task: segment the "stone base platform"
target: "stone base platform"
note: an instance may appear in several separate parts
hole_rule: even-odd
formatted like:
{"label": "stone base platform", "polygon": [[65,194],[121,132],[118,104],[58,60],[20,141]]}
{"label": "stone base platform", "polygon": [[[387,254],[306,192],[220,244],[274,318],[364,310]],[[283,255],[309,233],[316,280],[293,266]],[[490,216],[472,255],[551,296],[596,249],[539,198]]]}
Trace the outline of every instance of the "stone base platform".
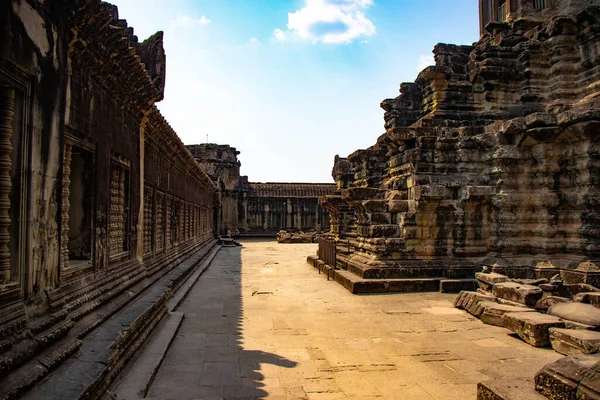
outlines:
{"label": "stone base platform", "polygon": [[409,292],[431,292],[458,293],[463,290],[475,290],[478,282],[474,279],[453,279],[441,276],[401,278],[369,278],[358,275],[353,271],[335,268],[321,260],[316,256],[308,256],[306,261],[321,273],[326,274],[328,279],[336,281],[352,293],[357,294],[379,293],[398,292],[396,293]]}
{"label": "stone base platform", "polygon": [[[103,321],[97,323],[84,334],[76,335],[77,325],[62,342],[69,344],[69,340],[77,340],[77,345],[51,367],[37,373],[42,364],[39,357],[24,365],[11,375],[0,382],[0,399],[10,399],[18,397],[22,399],[46,399],[51,400],[84,398],[93,400],[107,398],[107,388],[146,340],[155,327],[180,303],[190,289],[191,283],[209,266],[211,261],[221,247],[216,240],[212,240],[176,265],[168,272],[154,280],[145,279],[138,286],[130,288],[131,294],[124,303]],[[35,384],[29,391],[25,391]]]}

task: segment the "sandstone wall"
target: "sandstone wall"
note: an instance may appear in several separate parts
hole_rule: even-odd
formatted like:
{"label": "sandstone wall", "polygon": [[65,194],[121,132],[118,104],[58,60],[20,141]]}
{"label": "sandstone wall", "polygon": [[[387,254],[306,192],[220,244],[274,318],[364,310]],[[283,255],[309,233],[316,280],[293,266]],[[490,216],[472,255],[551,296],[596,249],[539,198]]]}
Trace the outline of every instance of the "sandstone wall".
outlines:
{"label": "sandstone wall", "polygon": [[119,18],[116,7],[99,1],[33,2],[15,0],[0,5],[0,397],[16,393],[32,384],[74,351],[81,343],[78,339],[117,310],[148,283],[213,239],[215,185],[195,161],[153,104],[163,98],[165,59],[160,32],[143,42],[139,41],[125,21]]}

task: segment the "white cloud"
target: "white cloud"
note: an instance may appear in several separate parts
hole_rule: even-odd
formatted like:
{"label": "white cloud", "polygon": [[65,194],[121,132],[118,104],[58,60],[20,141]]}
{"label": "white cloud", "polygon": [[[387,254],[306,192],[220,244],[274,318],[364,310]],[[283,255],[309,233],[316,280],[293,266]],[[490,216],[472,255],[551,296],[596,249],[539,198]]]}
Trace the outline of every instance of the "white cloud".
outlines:
{"label": "white cloud", "polygon": [[275,29],[273,33],[276,39],[282,41],[286,40],[287,35],[286,34],[285,32],[278,28],[276,29]]}
{"label": "white cloud", "polygon": [[249,39],[249,42],[253,44],[260,44],[260,40],[255,37],[253,37]]}
{"label": "white cloud", "polygon": [[422,54],[419,58],[419,62],[417,67],[419,71],[421,71],[429,66],[435,65],[435,63],[433,55],[426,55]]}
{"label": "white cloud", "polygon": [[[376,35],[376,28],[372,21],[367,18],[363,12],[373,4],[373,0],[305,0],[304,7],[292,13],[288,13],[287,29],[305,40],[310,40],[314,43],[319,42],[333,44],[340,44],[349,43],[358,38]],[[284,32],[279,29],[277,31]]]}
{"label": "white cloud", "polygon": [[177,26],[185,28],[189,28],[193,27],[197,25],[205,25],[211,23],[210,19],[203,15],[198,19],[193,18],[186,14],[178,16],[172,23]]}

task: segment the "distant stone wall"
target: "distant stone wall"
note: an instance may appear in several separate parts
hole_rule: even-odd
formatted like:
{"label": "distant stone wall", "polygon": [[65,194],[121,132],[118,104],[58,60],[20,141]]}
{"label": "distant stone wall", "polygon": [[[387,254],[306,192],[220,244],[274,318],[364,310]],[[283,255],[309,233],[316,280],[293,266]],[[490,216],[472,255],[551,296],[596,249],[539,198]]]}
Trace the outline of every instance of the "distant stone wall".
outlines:
{"label": "distant stone wall", "polygon": [[250,183],[248,192],[246,213],[248,226],[247,233],[256,234],[265,234],[271,236],[275,236],[279,230],[298,231],[315,231],[319,232],[329,230],[329,212],[318,204],[318,196],[337,193],[335,184],[272,183]]}
{"label": "distant stone wall", "polygon": [[219,210],[219,232],[225,235],[229,229],[233,234],[237,229],[241,234],[275,236],[279,230],[284,229],[295,231],[305,230],[310,231],[320,231],[329,227],[329,212],[318,204],[318,196],[334,194],[336,190],[336,184],[300,183],[249,183],[247,176],[240,176],[240,163],[237,158],[240,152],[228,145],[201,144],[186,146],[197,161],[217,185],[220,205]]}

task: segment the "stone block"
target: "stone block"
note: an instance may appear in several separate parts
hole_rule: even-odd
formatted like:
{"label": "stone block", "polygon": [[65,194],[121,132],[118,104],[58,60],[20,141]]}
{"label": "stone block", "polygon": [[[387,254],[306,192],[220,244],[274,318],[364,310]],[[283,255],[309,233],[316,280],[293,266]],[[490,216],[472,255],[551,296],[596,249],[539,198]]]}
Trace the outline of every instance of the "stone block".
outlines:
{"label": "stone block", "polygon": [[506,282],[510,281],[509,277],[498,273],[490,272],[492,273],[477,272],[475,275],[480,287],[484,290],[491,291],[494,284]]}
{"label": "stone block", "polygon": [[477,286],[477,281],[472,279],[449,279],[445,280],[440,280],[440,293],[458,293],[463,290],[476,290]]}
{"label": "stone block", "polygon": [[595,293],[580,293],[575,296],[573,300],[573,301],[587,304],[591,304],[593,306],[597,308],[600,308],[600,293],[599,293],[593,292]]}
{"label": "stone block", "polygon": [[600,352],[600,332],[586,330],[582,330],[555,328],[549,328],[549,336],[552,347],[554,350],[562,354],[570,356],[582,354],[594,354]]}
{"label": "stone block", "polygon": [[461,291],[456,299],[454,304],[456,308],[463,309],[469,312],[470,309],[474,310],[478,303],[485,301],[495,301],[495,297],[490,295],[482,294],[477,292]]}
{"label": "stone block", "polygon": [[519,335],[525,342],[535,347],[546,347],[550,345],[548,329],[553,327],[564,328],[565,324],[558,317],[542,314],[535,312],[516,312],[504,314],[502,321],[504,327]]}
{"label": "stone block", "polygon": [[588,304],[573,302],[569,303],[563,303],[555,304],[548,309],[547,314],[564,319],[596,327],[600,327],[600,309]]}
{"label": "stone block", "polygon": [[579,384],[576,395],[578,400],[600,400],[600,361],[597,363],[584,374]]}
{"label": "stone block", "polygon": [[535,310],[527,308],[519,307],[508,305],[496,303],[494,302],[487,301],[479,303],[480,310],[478,311],[481,321],[487,324],[503,327],[503,323],[502,318],[504,314],[518,312],[535,312]]}
{"label": "stone block", "polygon": [[600,361],[599,355],[580,355],[566,357],[545,366],[535,375],[535,387],[538,392],[550,399],[575,399],[579,384],[586,373],[596,364]]}
{"label": "stone block", "polygon": [[572,301],[568,298],[556,296],[546,296],[541,299],[536,303],[535,308],[536,310],[545,311],[553,305],[555,304],[562,303],[567,303]]}
{"label": "stone block", "polygon": [[477,388],[477,400],[545,400],[546,398],[535,391],[534,383],[532,379],[506,379],[500,380],[497,379],[478,383]]}
{"label": "stone block", "polygon": [[539,287],[528,285],[524,285],[512,282],[495,283],[492,289],[492,293],[497,297],[508,300],[527,305],[527,306],[534,307],[537,302],[542,298],[543,292]]}

